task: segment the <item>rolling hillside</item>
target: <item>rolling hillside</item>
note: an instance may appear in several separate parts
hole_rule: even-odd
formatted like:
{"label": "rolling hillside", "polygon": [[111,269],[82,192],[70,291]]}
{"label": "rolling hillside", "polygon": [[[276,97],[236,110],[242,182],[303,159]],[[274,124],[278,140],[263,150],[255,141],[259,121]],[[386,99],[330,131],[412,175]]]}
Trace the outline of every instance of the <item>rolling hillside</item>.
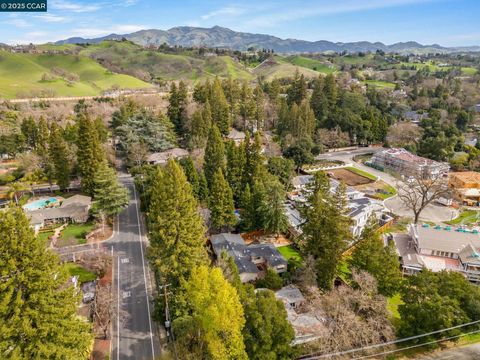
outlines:
{"label": "rolling hillside", "polygon": [[104,41],[104,42],[86,47],[80,54],[91,57],[95,59],[106,67],[114,71],[128,74],[147,81],[157,80],[178,80],[180,79],[194,81],[212,78],[216,76],[223,77],[227,77],[250,80],[252,75],[244,66],[238,63],[228,56],[196,57],[187,51],[180,54],[168,54],[155,51],[151,51],[129,42]]}
{"label": "rolling hillside", "polygon": [[253,73],[258,77],[263,79],[267,81],[271,81],[275,78],[281,78],[290,77],[294,75],[297,70],[307,78],[313,78],[318,77],[319,74],[320,73],[307,67],[297,66],[289,62],[287,59],[280,56],[275,56],[274,58],[267,61],[261,64],[254,69],[253,68]]}
{"label": "rolling hillside", "polygon": [[38,54],[22,54],[0,51],[0,98],[30,97],[41,96],[91,96],[100,95],[102,91],[114,88],[149,88],[150,84],[128,75],[113,73],[93,60],[83,56]]}

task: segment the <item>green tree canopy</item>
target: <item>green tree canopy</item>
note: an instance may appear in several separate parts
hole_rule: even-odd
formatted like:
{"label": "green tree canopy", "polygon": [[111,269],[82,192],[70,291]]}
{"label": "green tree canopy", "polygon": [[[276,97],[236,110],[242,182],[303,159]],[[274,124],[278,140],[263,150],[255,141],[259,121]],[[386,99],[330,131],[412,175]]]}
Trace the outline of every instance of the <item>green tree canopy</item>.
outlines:
{"label": "green tree canopy", "polygon": [[170,160],[163,169],[158,168],[153,172],[150,188],[150,199],[148,213],[148,218],[150,234],[150,242],[149,255],[153,267],[158,271],[165,283],[170,283],[174,287],[178,286],[182,280],[187,278],[192,270],[200,265],[209,263],[205,247],[206,241],[205,234],[206,230],[203,224],[203,220],[198,212],[198,204],[193,194],[192,188],[180,166],[174,160]]}
{"label": "green tree canopy", "polygon": [[0,214],[0,233],[2,237],[0,244],[0,322],[0,357],[4,359],[74,359],[82,360],[87,358],[92,347],[93,341],[90,324],[76,315],[79,302],[79,293],[69,283],[68,275],[60,266],[58,257],[46,248],[46,244],[35,237],[28,220],[20,208],[12,208]]}
{"label": "green tree canopy", "polygon": [[186,300],[179,317],[174,320],[172,325],[177,339],[177,348],[182,359],[240,360],[247,359],[242,334],[242,330],[245,324],[242,306],[235,288],[225,279],[219,267],[211,269],[203,265],[192,269],[189,279],[182,282],[183,294]]}
{"label": "green tree canopy", "polygon": [[379,293],[386,296],[392,296],[398,291],[402,283],[403,279],[400,269],[400,262],[393,243],[384,246],[381,236],[376,230],[377,224],[373,217],[367,226],[363,230],[357,245],[355,246],[350,263],[352,267],[366,271],[372,275],[377,280]]}

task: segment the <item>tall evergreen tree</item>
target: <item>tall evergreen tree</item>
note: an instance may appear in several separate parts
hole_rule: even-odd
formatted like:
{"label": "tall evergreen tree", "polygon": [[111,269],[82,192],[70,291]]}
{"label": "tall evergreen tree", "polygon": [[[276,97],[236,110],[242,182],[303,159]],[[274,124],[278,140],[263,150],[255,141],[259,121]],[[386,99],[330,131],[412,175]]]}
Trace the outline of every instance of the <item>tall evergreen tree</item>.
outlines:
{"label": "tall evergreen tree", "polygon": [[245,149],[242,145],[238,146],[232,141],[228,141],[226,145],[226,150],[227,166],[226,177],[234,195],[234,199],[238,202],[244,189],[245,181],[244,175],[246,159],[245,154]]}
{"label": "tall evergreen tree", "polygon": [[243,333],[246,349],[250,360],[265,360],[290,359],[294,356],[291,344],[295,336],[294,331],[287,318],[287,314],[284,304],[279,300],[277,300],[273,292],[269,290],[263,290],[255,293],[251,287],[249,287],[248,299],[244,305],[244,309],[246,324]]}
{"label": "tall evergreen tree", "polygon": [[70,184],[70,165],[68,155],[68,148],[59,128],[56,123],[52,123],[50,130],[49,147],[49,158],[53,165],[54,177],[61,191],[67,189]]}
{"label": "tall evergreen tree", "polygon": [[255,113],[254,116],[256,123],[255,125],[257,130],[258,131],[262,130],[264,125],[265,115],[265,96],[262,87],[259,85],[257,85],[254,90]]}
{"label": "tall evergreen tree", "polygon": [[152,183],[150,187],[150,203],[148,211],[148,218],[150,233],[150,242],[149,255],[153,267],[161,275],[163,283],[170,283],[174,288],[179,286],[180,282],[188,277],[191,271],[200,265],[209,263],[205,247],[206,239],[205,234],[206,230],[203,224],[203,220],[198,212],[198,204],[193,194],[192,188],[180,166],[174,160],[170,160],[163,169],[157,169],[153,175]]}
{"label": "tall evergreen tree", "polygon": [[305,98],[306,100],[307,94],[307,84],[304,75],[299,73],[298,68],[295,73],[293,81],[287,91],[287,101],[289,105],[295,104],[300,105]]}
{"label": "tall evergreen tree", "polygon": [[22,121],[21,126],[21,131],[25,139],[26,144],[27,144],[30,149],[35,149],[37,140],[38,132],[38,128],[36,123],[33,117],[31,116],[26,118],[25,117]]}
{"label": "tall evergreen tree", "polygon": [[262,228],[267,232],[277,234],[285,232],[288,227],[288,220],[285,214],[284,208],[285,194],[285,190],[282,184],[277,179],[270,175],[269,179],[265,181],[265,188],[266,188],[264,201],[260,205],[259,212],[261,213],[261,217],[263,221]]}
{"label": "tall evergreen tree", "polygon": [[352,267],[369,272],[373,276],[375,277],[378,283],[378,291],[385,296],[392,296],[398,291],[402,283],[402,275],[400,269],[400,263],[394,245],[390,244],[385,247],[380,235],[376,229],[377,225],[375,220],[371,219],[368,224],[363,230],[358,243],[353,251],[350,263]]}
{"label": "tall evergreen tree", "polygon": [[213,124],[214,123],[217,125],[220,131],[224,135],[228,135],[230,130],[231,122],[229,106],[222,88],[221,84],[218,78],[216,78],[213,84],[212,93],[209,99],[209,102],[211,106]]}
{"label": "tall evergreen tree", "polygon": [[317,120],[321,122],[328,114],[328,101],[324,91],[324,84],[325,82],[323,76],[320,76],[314,81],[312,94],[310,100],[310,105],[314,113]]}
{"label": "tall evergreen tree", "polygon": [[198,199],[199,197],[200,188],[199,177],[197,171],[195,168],[192,158],[189,156],[180,160],[180,164],[182,167],[187,179],[191,185],[192,187],[193,192]]}
{"label": "tall evergreen tree", "polygon": [[184,82],[180,81],[177,90],[177,85],[173,81],[170,88],[169,103],[168,107],[167,114],[169,118],[175,126],[177,133],[182,134],[185,129],[186,117],[186,111],[188,96],[187,88]]}
{"label": "tall evergreen tree", "polygon": [[95,201],[93,207],[93,212],[99,214],[104,219],[105,217],[110,218],[119,214],[123,207],[128,206],[128,190],[118,181],[115,170],[109,166],[106,160],[103,160],[99,166],[93,180],[94,186],[94,197]]}
{"label": "tall evergreen tree", "polygon": [[219,130],[217,126],[213,125],[210,129],[207,143],[205,151],[204,162],[204,170],[205,176],[210,187],[215,172],[219,169],[225,172],[226,168],[225,153],[225,149],[223,141]]}
{"label": "tall evergreen tree", "polygon": [[0,214],[0,232],[2,239],[0,243],[0,313],[0,357],[4,359],[63,359],[82,360],[88,358],[93,342],[90,324],[77,316],[77,307],[80,300],[77,290],[70,286],[67,273],[60,267],[59,260],[55,254],[46,248],[45,244],[34,236],[29,221],[20,208],[12,208]]}
{"label": "tall evergreen tree", "polygon": [[330,189],[329,180],[324,172],[319,172],[315,174],[315,179],[311,194],[308,200],[308,205],[301,208],[302,215],[306,220],[302,227],[306,253],[313,256],[315,260],[317,273],[317,281],[320,288],[325,289],[331,289],[343,251],[346,250],[348,242],[351,237],[349,226],[351,221],[346,215],[345,189],[343,185],[339,186],[334,195],[331,194]]}
{"label": "tall evergreen tree", "polygon": [[216,229],[223,229],[223,228],[235,225],[236,221],[234,210],[235,211],[232,191],[228,183],[225,179],[221,170],[218,168],[213,177],[210,189],[209,198],[209,204],[212,226]]}
{"label": "tall evergreen tree", "polygon": [[188,280],[182,282],[185,302],[178,317],[173,322],[172,326],[176,335],[177,343],[177,349],[181,359],[192,360],[200,359],[223,360],[246,360],[245,346],[243,341],[242,332],[245,322],[242,306],[235,288],[224,278],[222,271],[218,268],[211,269],[206,266],[200,266],[192,269],[192,273]]}
{"label": "tall evergreen tree", "polygon": [[82,190],[88,195],[93,196],[95,187],[94,178],[105,155],[99,140],[97,130],[94,123],[87,114],[82,114],[82,113],[77,116],[78,128],[77,153],[78,170],[81,178]]}

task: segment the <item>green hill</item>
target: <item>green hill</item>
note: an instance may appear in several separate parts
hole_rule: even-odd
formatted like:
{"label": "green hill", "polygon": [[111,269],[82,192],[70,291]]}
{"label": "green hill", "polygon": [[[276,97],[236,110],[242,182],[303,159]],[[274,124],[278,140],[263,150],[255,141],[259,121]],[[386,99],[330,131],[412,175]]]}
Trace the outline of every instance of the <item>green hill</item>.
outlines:
{"label": "green hill", "polygon": [[98,44],[90,45],[80,52],[82,55],[86,55],[96,59],[107,68],[116,70],[116,71],[129,74],[148,81],[155,80],[177,80],[181,79],[185,80],[196,81],[217,76],[222,77],[228,77],[248,80],[252,78],[252,74],[240,64],[236,62],[229,56],[216,56],[206,57],[194,56],[190,51],[185,51],[178,54],[168,54],[143,48],[130,42],[105,41]]}
{"label": "green hill", "polygon": [[0,50],[0,98],[30,97],[39,96],[91,96],[100,95],[102,91],[114,88],[148,88],[150,84],[128,75],[113,73],[102,66],[95,61],[84,56],[52,54],[34,54],[12,53]]}
{"label": "green hill", "polygon": [[318,77],[318,72],[310,69],[306,67],[297,66],[289,62],[288,59],[280,56],[275,56],[274,58],[269,60],[265,62],[253,69],[253,73],[258,77],[263,79],[267,81],[271,81],[275,78],[284,78],[293,76],[297,70],[307,78],[313,78]]}
{"label": "green hill", "polygon": [[287,58],[287,61],[294,65],[299,66],[313,70],[325,74],[330,74],[336,71],[336,69],[333,65],[329,66],[322,62],[318,60],[312,58],[301,56],[292,56]]}

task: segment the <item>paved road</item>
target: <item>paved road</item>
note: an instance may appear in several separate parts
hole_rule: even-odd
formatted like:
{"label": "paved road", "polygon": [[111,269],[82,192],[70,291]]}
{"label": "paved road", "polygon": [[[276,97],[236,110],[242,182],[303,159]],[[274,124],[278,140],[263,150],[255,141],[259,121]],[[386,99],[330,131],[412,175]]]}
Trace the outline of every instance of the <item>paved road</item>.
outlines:
{"label": "paved road", "polygon": [[[378,176],[383,181],[395,187],[397,187],[399,180],[390,174],[374,169],[353,161],[353,157],[357,155],[373,153],[384,149],[382,148],[360,148],[355,150],[328,153],[320,154],[317,159],[341,160],[347,163],[352,163],[353,166]],[[442,205],[430,204],[421,212],[420,220],[436,222],[436,223],[451,220],[458,216],[458,211],[450,207],[446,207]],[[385,207],[394,213],[401,216],[414,218],[413,212],[404,205],[400,198],[396,197],[392,197],[384,202]]]}
{"label": "paved road", "polygon": [[144,236],[145,232],[140,215],[138,194],[136,193],[131,177],[122,177],[122,182],[127,185],[131,193],[130,205],[119,215],[117,231],[112,239],[105,244],[109,247],[113,246],[114,256],[114,282],[118,295],[117,313],[126,314],[126,320],[116,319],[114,326],[111,360],[152,360],[160,355],[160,348],[159,337],[155,330],[155,325],[151,317],[152,312],[151,293],[151,283],[145,257],[146,240]]}
{"label": "paved road", "polygon": [[419,360],[473,360],[480,359],[480,343],[475,343],[477,344],[473,344],[455,348],[435,353],[420,357]]}

